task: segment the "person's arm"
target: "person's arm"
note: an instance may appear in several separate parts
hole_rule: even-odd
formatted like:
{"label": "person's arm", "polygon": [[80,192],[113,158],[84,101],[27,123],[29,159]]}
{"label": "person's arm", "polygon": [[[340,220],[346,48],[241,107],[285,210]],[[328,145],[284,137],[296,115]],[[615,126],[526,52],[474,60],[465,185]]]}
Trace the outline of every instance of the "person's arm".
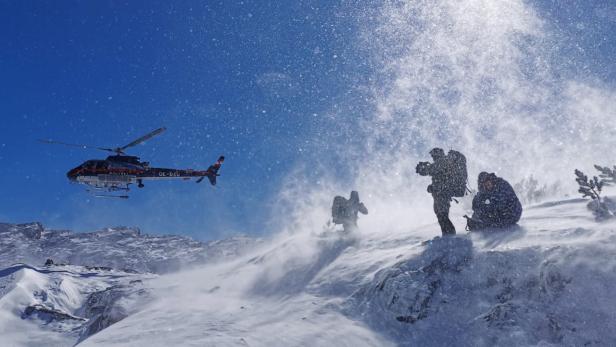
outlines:
{"label": "person's arm", "polygon": [[446,176],[447,172],[448,171],[449,171],[448,163],[445,158],[443,158],[428,164],[428,168],[427,171],[429,176]]}
{"label": "person's arm", "polygon": [[494,198],[497,205],[502,208],[505,208],[512,204],[516,200],[515,194],[511,185],[506,182],[501,180],[496,185],[494,191]]}
{"label": "person's arm", "polygon": [[422,176],[425,176],[429,175],[430,168],[431,164],[428,162],[419,162],[416,167],[416,173]]}
{"label": "person's arm", "polygon": [[472,203],[472,207],[473,211],[478,210],[484,202],[485,200],[484,194],[482,193],[477,193],[473,199]]}
{"label": "person's arm", "polygon": [[514,190],[506,181],[503,188],[503,205],[504,213],[512,216],[518,214],[518,210],[521,209],[521,205]]}
{"label": "person's arm", "polygon": [[358,208],[359,212],[365,215],[369,214],[368,213],[368,210],[363,203],[360,203]]}

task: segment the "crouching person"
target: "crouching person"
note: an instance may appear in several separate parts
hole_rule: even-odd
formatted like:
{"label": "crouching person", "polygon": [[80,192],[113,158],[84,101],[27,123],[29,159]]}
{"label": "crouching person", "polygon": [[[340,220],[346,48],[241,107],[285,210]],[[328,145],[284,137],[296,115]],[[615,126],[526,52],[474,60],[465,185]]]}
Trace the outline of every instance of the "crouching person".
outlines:
{"label": "crouching person", "polygon": [[473,216],[467,219],[467,229],[473,231],[488,228],[503,228],[515,225],[520,219],[522,212],[522,206],[512,187],[507,181],[502,178],[498,177],[493,173],[481,172],[478,178],[478,194],[474,197],[472,205],[473,211]]}

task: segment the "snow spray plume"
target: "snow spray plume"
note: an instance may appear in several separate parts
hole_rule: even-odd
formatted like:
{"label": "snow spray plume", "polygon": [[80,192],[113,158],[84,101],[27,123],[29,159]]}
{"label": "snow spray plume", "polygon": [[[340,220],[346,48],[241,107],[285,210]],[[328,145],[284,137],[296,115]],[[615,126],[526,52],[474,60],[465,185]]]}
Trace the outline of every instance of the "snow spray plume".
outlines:
{"label": "snow spray plume", "polygon": [[[370,199],[367,204],[377,209],[360,224],[375,227],[406,221],[413,205],[430,208],[429,195],[424,192],[428,181],[415,175],[413,169],[418,161],[430,159],[427,154],[432,147],[461,150],[467,156],[469,167],[469,185],[474,186],[477,173],[486,170],[495,172],[514,183],[530,175],[569,183],[572,167],[588,167],[596,162],[616,162],[612,139],[616,137],[616,128],[608,125],[616,118],[616,92],[587,76],[575,76],[575,72],[565,71],[569,58],[558,49],[562,35],[526,1],[456,0],[418,0],[413,1],[388,1],[361,16],[357,47],[369,55],[373,65],[373,85],[361,87],[368,90],[373,106],[354,120],[341,117],[340,123],[356,122],[354,137],[362,137],[362,148],[336,148],[337,155],[348,154],[348,165],[354,169],[354,178],[345,181],[300,189],[304,197],[298,209],[322,209],[326,206],[306,206],[306,201],[323,201],[306,197],[309,191],[317,197],[324,197],[324,187],[351,187]],[[328,191],[330,197],[341,190]],[[433,222],[428,215],[421,220]],[[326,149],[332,153],[332,144]]]}
{"label": "snow spray plume", "polygon": [[558,56],[558,36],[525,1],[517,0],[497,2],[486,0],[450,1],[452,0],[389,2],[382,7],[378,22],[363,33],[365,43],[370,45],[381,72],[379,84],[374,86],[375,113],[362,125],[368,137],[370,150],[378,153],[384,149],[403,160],[422,158],[431,147],[456,148],[466,153],[473,173],[483,170],[495,171],[512,180],[520,179],[532,173],[567,179],[572,167],[581,161],[588,166],[602,155],[609,155],[616,129],[604,127],[616,116],[616,110],[610,106],[616,99],[616,91],[560,77],[563,57]]}

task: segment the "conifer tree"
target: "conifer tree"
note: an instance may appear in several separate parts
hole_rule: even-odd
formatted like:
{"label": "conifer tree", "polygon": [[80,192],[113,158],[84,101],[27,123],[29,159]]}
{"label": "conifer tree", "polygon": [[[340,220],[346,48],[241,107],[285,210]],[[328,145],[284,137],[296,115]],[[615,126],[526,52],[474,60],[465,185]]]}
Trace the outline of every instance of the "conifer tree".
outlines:
{"label": "conifer tree", "polygon": [[575,172],[576,177],[576,181],[579,186],[578,192],[579,192],[585,197],[589,197],[594,200],[600,200],[600,194],[604,184],[603,180],[599,180],[597,176],[595,176],[589,180],[588,176],[581,171],[576,169]]}
{"label": "conifer tree", "polygon": [[600,173],[599,177],[600,177],[605,185],[609,185],[616,184],[616,164],[611,170],[608,166],[604,167],[598,165],[594,165],[594,166]]}
{"label": "conifer tree", "polygon": [[[590,178],[581,171],[576,169],[575,171],[576,181],[579,186],[578,192],[581,193],[583,197],[590,197],[593,201],[587,206],[591,209],[597,220],[601,220],[613,217],[605,201],[603,201],[600,195],[603,187],[607,183],[603,180],[596,176]],[[596,167],[601,173],[605,172]],[[602,175],[608,175],[607,171]]]}

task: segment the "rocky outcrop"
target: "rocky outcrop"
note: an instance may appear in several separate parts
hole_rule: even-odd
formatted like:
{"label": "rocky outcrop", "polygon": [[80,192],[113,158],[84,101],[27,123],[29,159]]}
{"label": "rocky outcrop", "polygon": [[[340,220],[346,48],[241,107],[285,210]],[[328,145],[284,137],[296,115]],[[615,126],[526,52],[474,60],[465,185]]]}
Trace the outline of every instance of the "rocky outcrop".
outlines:
{"label": "rocky outcrop", "polygon": [[50,323],[54,321],[61,321],[68,320],[81,321],[85,321],[86,319],[69,314],[56,309],[50,308],[40,304],[34,304],[26,307],[22,315],[22,319],[26,319],[35,317],[42,320],[47,323]]}
{"label": "rocky outcrop", "polygon": [[113,286],[89,295],[84,306],[81,311],[84,317],[88,318],[88,322],[82,329],[80,336],[80,341],[106,328],[130,315],[138,305],[127,306],[123,301],[137,302],[141,301],[145,301],[149,299],[149,292],[144,288],[141,280],[133,280],[127,285],[121,285]]}
{"label": "rocky outcrop", "polygon": [[382,323],[387,325],[394,321],[413,324],[429,316],[437,291],[444,286],[450,286],[451,277],[458,273],[467,265],[473,254],[471,240],[464,238],[452,237],[436,238],[428,244],[422,255],[415,259],[403,261],[376,274],[374,281],[354,294],[350,302],[359,307],[360,314],[377,314],[387,319]]}

